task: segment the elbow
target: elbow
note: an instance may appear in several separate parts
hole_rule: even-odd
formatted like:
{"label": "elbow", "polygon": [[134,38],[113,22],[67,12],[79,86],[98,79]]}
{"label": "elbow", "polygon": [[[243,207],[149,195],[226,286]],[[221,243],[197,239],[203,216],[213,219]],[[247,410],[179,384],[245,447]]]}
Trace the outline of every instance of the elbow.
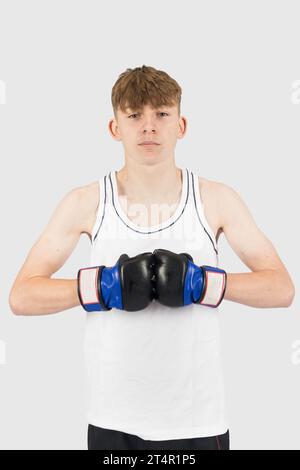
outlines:
{"label": "elbow", "polygon": [[9,305],[11,310],[14,315],[22,315],[24,314],[22,308],[21,303],[18,299],[16,294],[14,290],[13,289],[10,293],[9,298]]}
{"label": "elbow", "polygon": [[290,287],[287,290],[287,294],[284,305],[282,306],[286,307],[290,307],[293,303],[295,295],[295,287],[293,283],[292,283]]}

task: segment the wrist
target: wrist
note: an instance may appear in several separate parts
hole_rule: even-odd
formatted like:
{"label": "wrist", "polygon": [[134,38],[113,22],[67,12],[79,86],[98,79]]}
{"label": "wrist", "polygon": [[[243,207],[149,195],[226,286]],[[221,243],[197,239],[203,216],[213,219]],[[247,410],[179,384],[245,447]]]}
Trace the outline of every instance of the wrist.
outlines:
{"label": "wrist", "polygon": [[220,304],[224,297],[226,288],[227,278],[227,273],[222,269],[205,265],[200,267],[202,271],[201,286],[201,293],[198,299],[195,303],[215,308]]}
{"label": "wrist", "polygon": [[108,310],[102,295],[101,287],[101,283],[102,271],[104,270],[104,266],[97,266],[93,267],[82,268],[78,271],[77,280],[77,292],[80,303],[84,309],[88,312]]}

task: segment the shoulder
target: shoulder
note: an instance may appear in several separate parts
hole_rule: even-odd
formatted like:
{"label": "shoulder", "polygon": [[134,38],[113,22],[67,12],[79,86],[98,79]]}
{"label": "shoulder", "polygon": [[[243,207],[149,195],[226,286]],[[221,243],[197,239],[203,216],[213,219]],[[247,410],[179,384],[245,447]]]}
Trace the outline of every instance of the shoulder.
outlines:
{"label": "shoulder", "polygon": [[238,192],[231,186],[223,182],[209,179],[198,176],[198,182],[201,198],[205,205],[206,205],[213,210],[215,215],[217,218],[219,227],[223,227],[229,215],[235,211],[233,209],[239,205],[241,207],[243,204],[242,200]]}
{"label": "shoulder", "polygon": [[98,180],[93,182],[85,185],[75,187],[68,192],[65,197],[72,204],[78,205],[78,209],[81,210],[87,209],[98,205],[99,199],[99,184]]}
{"label": "shoulder", "polygon": [[226,184],[219,181],[213,180],[198,176],[198,184],[201,197],[203,201],[208,198],[210,202],[217,202],[222,196],[222,192],[226,192],[226,188],[230,188]]}
{"label": "shoulder", "polygon": [[76,216],[75,216],[78,221],[80,228],[81,233],[85,233],[90,236],[91,231],[93,225],[95,221],[96,215],[100,200],[100,190],[99,181],[94,181],[88,184],[76,187],[70,190],[65,197],[68,204],[73,213],[75,209]]}
{"label": "shoulder", "polygon": [[206,178],[198,176],[198,181],[199,187],[203,188],[207,190],[212,190],[210,191],[216,192],[222,189],[230,188],[231,187],[223,182]]}
{"label": "shoulder", "polygon": [[87,204],[98,204],[100,189],[99,185],[99,181],[94,181],[86,185],[80,186],[74,189],[78,194],[78,196],[81,200]]}

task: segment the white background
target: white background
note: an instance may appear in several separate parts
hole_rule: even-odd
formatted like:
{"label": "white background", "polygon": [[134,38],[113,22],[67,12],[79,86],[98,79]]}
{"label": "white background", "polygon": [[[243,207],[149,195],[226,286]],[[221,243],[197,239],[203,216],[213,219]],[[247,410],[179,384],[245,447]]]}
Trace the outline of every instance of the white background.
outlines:
{"label": "white background", "polygon": [[[188,167],[198,175],[228,184],[240,193],[260,227],[274,245],[298,288],[299,240],[299,122],[300,118],[299,1],[201,1],[153,0],[149,2],[132,1],[50,0],[0,1],[0,87],[1,225],[0,396],[0,449],[86,449],[85,396],[83,350],[85,312],[79,308],[48,316],[18,317],[11,313],[8,303],[9,289],[29,250],[45,226],[56,205],[71,188],[95,181],[112,169],[119,169],[123,164],[123,147],[109,136],[107,125],[112,116],[111,89],[121,72],[145,64],[164,71],[177,80],[183,90],[181,111],[188,121],[187,135],[176,146],[176,162],[179,167]],[[232,449],[299,449],[300,343],[299,302],[297,296],[289,309],[257,309],[226,301],[221,305],[223,358]],[[75,278],[79,268],[89,261],[90,242],[85,235],[62,269],[54,275],[58,278]],[[221,235],[219,243],[220,265],[229,272],[248,271]]]}

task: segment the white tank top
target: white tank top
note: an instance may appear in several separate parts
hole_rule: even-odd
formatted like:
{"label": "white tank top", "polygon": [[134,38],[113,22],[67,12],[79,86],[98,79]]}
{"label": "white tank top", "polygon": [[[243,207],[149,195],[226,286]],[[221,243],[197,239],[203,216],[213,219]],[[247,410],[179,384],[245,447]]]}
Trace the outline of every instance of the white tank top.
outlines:
{"label": "white tank top", "polygon": [[[212,436],[225,433],[228,427],[226,418],[219,332],[219,309],[195,304],[176,308],[166,307],[154,300],[145,310],[134,312],[116,310],[87,313],[86,319],[85,352],[87,372],[87,386],[88,422],[96,426],[125,432],[149,440],[169,440]],[[92,232],[92,242],[90,266],[104,265],[113,266],[121,254],[127,253],[130,257],[159,248],[167,249],[177,253],[185,252],[191,254],[196,265],[218,266],[218,252],[215,237],[205,217],[199,190],[198,177],[187,169],[181,169],[183,182],[180,201],[173,215],[159,225],[148,227],[139,226],[128,218],[118,198],[116,171],[112,171],[99,180],[100,198],[96,219]]]}

